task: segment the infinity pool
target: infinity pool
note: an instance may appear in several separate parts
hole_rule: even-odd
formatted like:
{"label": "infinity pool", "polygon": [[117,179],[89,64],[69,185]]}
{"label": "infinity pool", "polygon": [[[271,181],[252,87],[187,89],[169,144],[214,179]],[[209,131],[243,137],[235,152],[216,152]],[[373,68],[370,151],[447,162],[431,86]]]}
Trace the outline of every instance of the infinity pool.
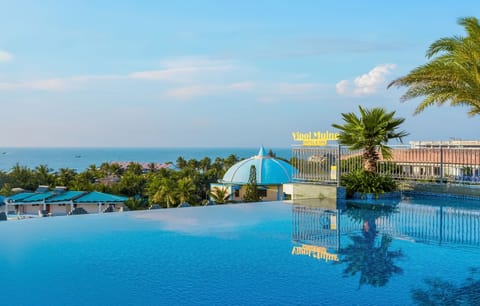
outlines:
{"label": "infinity pool", "polygon": [[478,305],[480,301],[480,202],[473,203],[418,199],[372,207],[361,204],[326,208],[308,205],[295,205],[279,202],[214,206],[36,219],[1,222],[0,267],[0,304],[11,305],[272,305],[394,305],[454,303]]}

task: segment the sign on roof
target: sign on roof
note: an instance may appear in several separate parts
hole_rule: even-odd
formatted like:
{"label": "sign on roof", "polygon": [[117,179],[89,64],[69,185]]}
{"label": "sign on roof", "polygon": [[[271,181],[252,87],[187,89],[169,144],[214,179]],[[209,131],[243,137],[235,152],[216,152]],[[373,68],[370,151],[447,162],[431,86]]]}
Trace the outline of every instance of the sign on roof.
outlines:
{"label": "sign on roof", "polygon": [[326,146],[329,140],[335,141],[338,140],[339,133],[333,133],[328,131],[322,132],[318,131],[316,132],[305,132],[307,133],[299,132],[292,132],[292,136],[294,141],[301,141],[303,146]]}

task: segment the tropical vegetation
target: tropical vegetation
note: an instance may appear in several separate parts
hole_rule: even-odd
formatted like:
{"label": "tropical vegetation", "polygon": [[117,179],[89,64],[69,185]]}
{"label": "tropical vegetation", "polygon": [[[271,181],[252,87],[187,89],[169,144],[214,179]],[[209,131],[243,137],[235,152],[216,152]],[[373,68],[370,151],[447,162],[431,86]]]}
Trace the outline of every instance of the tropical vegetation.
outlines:
{"label": "tropical vegetation", "polygon": [[420,97],[425,97],[415,110],[415,115],[421,112],[426,108],[435,104],[442,105],[449,101],[451,106],[469,106],[468,114],[472,116],[480,114],[480,25],[478,19],[474,17],[459,18],[458,24],[464,27],[467,36],[456,36],[441,38],[431,44],[426,53],[429,62],[414,69],[406,75],[391,82],[388,86],[407,87],[407,92],[400,98],[404,101]]}
{"label": "tropical vegetation", "polygon": [[377,174],[377,163],[381,157],[389,160],[392,156],[392,149],[387,145],[390,140],[395,139],[401,142],[409,133],[398,129],[405,119],[395,117],[395,111],[391,112],[387,112],[384,108],[379,107],[370,109],[365,109],[359,106],[360,116],[352,112],[348,113],[341,113],[345,124],[332,124],[332,126],[340,131],[338,139],[339,143],[346,146],[351,150],[363,150],[362,155],[363,169],[355,171],[346,175],[341,178],[343,184],[347,189],[347,194],[352,194],[356,192],[377,194],[390,191],[395,188],[395,183],[388,177]]}
{"label": "tropical vegetation", "polygon": [[341,185],[346,188],[348,197],[353,197],[354,193],[358,192],[364,195],[369,193],[377,195],[382,194],[386,192],[391,192],[396,190],[396,183],[390,176],[386,175],[378,175],[374,173],[366,172],[363,170],[357,170],[352,172],[342,175],[341,180]]}
{"label": "tropical vegetation", "polygon": [[247,184],[245,189],[245,193],[242,199],[246,202],[258,202],[261,200],[259,195],[256,176],[256,168],[253,164],[252,166],[251,164],[249,176],[249,180]]}
{"label": "tropical vegetation", "polygon": [[230,196],[231,195],[226,187],[221,187],[215,186],[217,187],[213,187],[211,192],[209,194],[212,199],[218,204],[223,204],[227,203],[228,199]]}
{"label": "tropical vegetation", "polygon": [[406,120],[403,118],[395,118],[395,111],[391,112],[387,112],[384,108],[379,107],[370,109],[365,109],[359,106],[360,116],[358,116],[353,112],[341,114],[345,123],[343,125],[337,124],[332,124],[332,126],[340,131],[338,140],[341,145],[345,145],[351,150],[363,150],[363,159],[364,169],[366,172],[375,173],[377,162],[380,158],[379,151],[384,159],[392,158],[391,148],[387,144],[390,140],[395,139],[401,141],[409,134],[404,131],[398,131],[399,126]]}
{"label": "tropical vegetation", "polygon": [[[155,204],[165,207],[173,207],[185,202],[194,205],[200,205],[210,199],[210,184],[217,182],[232,165],[241,160],[233,154],[225,158],[217,158],[213,161],[207,157],[200,160],[191,159],[187,161],[181,157],[177,159],[175,167],[157,169],[153,163],[145,170],[140,164],[131,162],[126,168],[114,163],[104,163],[99,166],[93,165],[81,172],[67,168],[62,168],[55,171],[46,165],[40,165],[33,169],[17,164],[9,171],[0,171],[0,195],[7,196],[12,195],[16,188],[21,188],[25,190],[36,190],[41,184],[51,187],[64,186],[72,190],[98,191],[122,195],[130,198],[126,204],[131,209],[145,209]],[[226,202],[227,194],[223,194],[223,200],[213,198],[219,202]]]}

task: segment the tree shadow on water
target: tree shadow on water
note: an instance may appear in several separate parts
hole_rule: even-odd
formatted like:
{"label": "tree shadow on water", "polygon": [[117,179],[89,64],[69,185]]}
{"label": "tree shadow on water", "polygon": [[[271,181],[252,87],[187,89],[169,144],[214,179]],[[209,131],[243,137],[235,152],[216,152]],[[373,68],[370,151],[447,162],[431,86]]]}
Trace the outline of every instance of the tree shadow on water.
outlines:
{"label": "tree shadow on water", "polygon": [[459,285],[455,285],[454,283],[437,278],[433,278],[425,279],[424,282],[427,287],[423,289],[417,288],[411,291],[413,301],[418,305],[466,305],[480,305],[480,279],[474,277],[480,272],[478,268],[470,268],[470,275]]}

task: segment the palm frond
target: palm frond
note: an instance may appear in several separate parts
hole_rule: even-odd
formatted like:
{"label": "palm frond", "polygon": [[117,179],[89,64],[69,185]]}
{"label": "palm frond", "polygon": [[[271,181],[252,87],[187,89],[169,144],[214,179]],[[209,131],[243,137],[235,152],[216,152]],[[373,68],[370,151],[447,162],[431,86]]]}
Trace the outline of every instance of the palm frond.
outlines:
{"label": "palm frond", "polygon": [[454,36],[449,38],[442,38],[432,43],[426,53],[427,58],[431,59],[429,62],[414,69],[410,73],[391,82],[387,87],[407,87],[407,91],[400,97],[402,102],[420,97],[425,97],[415,110],[415,114],[422,112],[428,107],[434,105],[442,105],[449,102],[451,106],[466,106],[470,108],[469,115],[480,115],[480,26],[477,18],[472,17],[460,18],[458,23],[466,29],[467,37]]}

